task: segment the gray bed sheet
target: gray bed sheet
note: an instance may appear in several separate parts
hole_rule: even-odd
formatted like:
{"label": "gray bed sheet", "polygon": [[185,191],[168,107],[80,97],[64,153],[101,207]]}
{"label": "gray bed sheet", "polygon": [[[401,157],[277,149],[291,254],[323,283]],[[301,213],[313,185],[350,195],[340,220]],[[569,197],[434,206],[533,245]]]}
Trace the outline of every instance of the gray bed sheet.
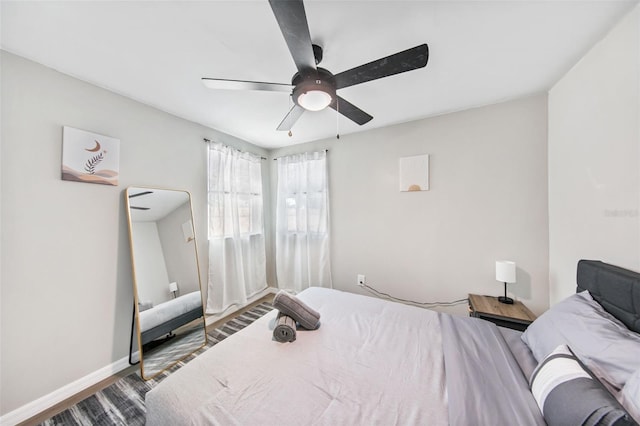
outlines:
{"label": "gray bed sheet", "polygon": [[519,365],[526,379],[529,380],[538,363],[530,349],[521,339],[523,332],[502,327],[498,327],[498,329],[501,333],[507,345],[511,351]]}
{"label": "gray bed sheet", "polygon": [[[457,317],[440,313],[440,321],[443,336],[442,340],[444,356],[449,407],[449,425],[458,425],[545,425],[546,423],[529,389],[528,379],[532,365],[527,353],[528,348],[517,343],[518,335],[501,329],[493,324],[477,318]],[[519,361],[513,353],[518,353]]]}

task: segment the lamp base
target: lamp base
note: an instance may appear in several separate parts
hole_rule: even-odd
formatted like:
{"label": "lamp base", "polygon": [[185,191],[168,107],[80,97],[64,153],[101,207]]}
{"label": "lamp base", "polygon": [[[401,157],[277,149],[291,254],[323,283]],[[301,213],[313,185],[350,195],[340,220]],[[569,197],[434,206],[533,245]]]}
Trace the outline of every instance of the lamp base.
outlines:
{"label": "lamp base", "polygon": [[506,304],[513,304],[514,302],[515,301],[511,298],[504,296],[499,296],[498,299],[499,302]]}

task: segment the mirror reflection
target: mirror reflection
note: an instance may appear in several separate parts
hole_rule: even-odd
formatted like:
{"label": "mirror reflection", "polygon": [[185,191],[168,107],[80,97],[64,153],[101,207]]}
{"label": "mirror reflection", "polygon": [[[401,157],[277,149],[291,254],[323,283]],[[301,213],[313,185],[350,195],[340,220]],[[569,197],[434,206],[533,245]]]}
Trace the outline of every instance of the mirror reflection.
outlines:
{"label": "mirror reflection", "polygon": [[137,187],[131,187],[126,190],[133,272],[136,324],[142,378],[150,379],[206,344],[206,338],[202,296],[190,194],[185,191]]}

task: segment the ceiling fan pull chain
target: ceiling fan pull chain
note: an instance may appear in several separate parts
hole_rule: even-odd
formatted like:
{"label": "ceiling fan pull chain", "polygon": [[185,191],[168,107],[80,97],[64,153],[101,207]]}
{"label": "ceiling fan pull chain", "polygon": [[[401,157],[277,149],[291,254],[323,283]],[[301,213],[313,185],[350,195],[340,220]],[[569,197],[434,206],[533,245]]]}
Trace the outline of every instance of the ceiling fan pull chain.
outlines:
{"label": "ceiling fan pull chain", "polygon": [[339,129],[339,104],[336,99],[336,121],[336,137],[339,141],[340,138]]}
{"label": "ceiling fan pull chain", "polygon": [[[289,101],[288,110],[290,110],[293,105],[293,102],[292,95],[293,94],[289,95]],[[292,137],[292,133],[291,129],[289,129],[288,134],[289,137]]]}

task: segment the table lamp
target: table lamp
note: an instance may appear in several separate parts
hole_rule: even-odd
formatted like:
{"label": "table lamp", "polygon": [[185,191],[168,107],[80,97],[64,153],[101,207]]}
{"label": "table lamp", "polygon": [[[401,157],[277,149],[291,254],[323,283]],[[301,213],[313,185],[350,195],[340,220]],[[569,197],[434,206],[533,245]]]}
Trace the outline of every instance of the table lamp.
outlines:
{"label": "table lamp", "polygon": [[498,297],[499,302],[507,304],[512,304],[515,302],[512,298],[507,297],[507,283],[516,283],[516,263],[511,261],[496,261],[496,280],[504,283],[504,296]]}
{"label": "table lamp", "polygon": [[176,293],[178,290],[177,283],[175,282],[171,282],[169,285],[169,290],[173,295],[174,298],[176,298]]}

